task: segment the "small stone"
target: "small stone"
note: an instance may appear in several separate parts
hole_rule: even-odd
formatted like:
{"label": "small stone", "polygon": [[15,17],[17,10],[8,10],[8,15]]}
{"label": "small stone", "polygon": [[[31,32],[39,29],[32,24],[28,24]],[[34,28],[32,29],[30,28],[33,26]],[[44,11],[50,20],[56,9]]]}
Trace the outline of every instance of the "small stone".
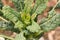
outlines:
{"label": "small stone", "polygon": [[0,36],[0,40],[5,40],[5,38],[1,37]]}

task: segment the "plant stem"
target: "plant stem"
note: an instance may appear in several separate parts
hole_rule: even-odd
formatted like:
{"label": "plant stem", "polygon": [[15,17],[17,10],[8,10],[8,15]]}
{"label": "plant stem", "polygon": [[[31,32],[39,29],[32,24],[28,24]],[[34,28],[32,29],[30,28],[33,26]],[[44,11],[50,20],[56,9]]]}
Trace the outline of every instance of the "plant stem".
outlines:
{"label": "plant stem", "polygon": [[60,1],[60,0],[59,0],[53,8],[52,10],[54,10]]}
{"label": "plant stem", "polygon": [[0,20],[1,19],[6,22],[9,22],[7,20],[0,16]]}
{"label": "plant stem", "polygon": [[0,37],[9,38],[7,39],[15,40],[13,38],[3,35],[0,35]]}

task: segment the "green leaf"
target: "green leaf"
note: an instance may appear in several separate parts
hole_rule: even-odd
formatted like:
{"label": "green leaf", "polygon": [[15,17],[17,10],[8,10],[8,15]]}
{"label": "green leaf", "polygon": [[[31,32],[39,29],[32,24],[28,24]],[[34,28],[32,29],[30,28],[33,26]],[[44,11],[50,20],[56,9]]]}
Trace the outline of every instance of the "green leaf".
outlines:
{"label": "green leaf", "polygon": [[41,21],[40,24],[41,24],[47,21],[55,15],[56,15],[56,14],[55,10],[52,10],[48,12],[48,15],[46,19],[46,17],[39,20]]}
{"label": "green leaf", "polygon": [[24,36],[24,32],[20,32],[20,34],[17,34],[14,40],[26,40],[26,38]]}
{"label": "green leaf", "polygon": [[5,29],[11,30],[13,28],[13,24],[10,23],[12,22],[7,21],[9,22],[6,22],[2,20],[0,20],[0,30],[7,30]]}
{"label": "green leaf", "polygon": [[21,30],[24,26],[25,25],[21,22],[19,21],[17,22],[16,22],[14,27],[19,29],[21,32]]}
{"label": "green leaf", "polygon": [[25,12],[28,13],[31,11],[33,2],[35,0],[25,0],[24,3],[25,4],[24,9]]}
{"label": "green leaf", "polygon": [[60,8],[60,1],[57,6],[56,7],[56,8]]}
{"label": "green leaf", "polygon": [[60,14],[59,13],[55,13],[57,14],[55,15],[51,18],[45,22],[40,25],[43,29],[45,31],[49,31],[54,29],[58,26],[60,25]]}
{"label": "green leaf", "polygon": [[8,6],[4,6],[2,11],[3,11],[4,16],[8,19],[14,23],[18,20],[19,20],[19,13],[15,11],[15,10]]}
{"label": "green leaf", "polygon": [[19,12],[17,12],[8,6],[4,6],[2,11],[3,11],[4,16],[8,19],[10,19],[8,20],[13,22],[15,26],[13,27],[17,28],[21,30],[21,27],[22,29],[24,25],[23,24],[20,20],[19,17],[20,17],[18,13]]}
{"label": "green leaf", "polygon": [[50,19],[48,18],[43,18],[41,19],[40,20],[40,24],[42,24]]}
{"label": "green leaf", "polygon": [[55,10],[51,10],[48,14],[48,18],[50,18],[54,16],[55,14],[56,16],[56,14]]}
{"label": "green leaf", "polygon": [[14,5],[15,6],[17,11],[19,12],[23,10],[24,6],[24,0],[10,0],[13,1]]}
{"label": "green leaf", "polygon": [[48,0],[36,0],[35,3],[33,10],[33,14],[35,11],[35,13],[40,14],[44,11],[46,7],[46,2],[47,4]]}
{"label": "green leaf", "polygon": [[27,29],[28,30],[30,30],[28,31],[35,33],[33,32],[38,32],[42,29],[40,27],[36,22],[32,21],[32,25],[28,26]]}
{"label": "green leaf", "polygon": [[37,14],[35,13],[33,13],[31,17],[32,21],[33,20],[36,18]]}
{"label": "green leaf", "polygon": [[46,9],[46,4],[40,4],[37,8],[35,12],[35,13],[40,14]]}

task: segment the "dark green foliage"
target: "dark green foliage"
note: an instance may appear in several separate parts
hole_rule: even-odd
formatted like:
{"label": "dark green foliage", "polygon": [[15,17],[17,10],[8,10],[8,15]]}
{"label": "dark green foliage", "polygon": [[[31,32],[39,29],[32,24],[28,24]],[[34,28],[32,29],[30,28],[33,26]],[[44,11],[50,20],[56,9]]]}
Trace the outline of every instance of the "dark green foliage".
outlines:
{"label": "dark green foliage", "polygon": [[24,25],[23,24],[19,19],[19,13],[14,10],[8,6],[4,6],[3,11],[5,17],[9,20],[13,22],[15,26],[15,28],[19,28],[19,29],[23,27]]}
{"label": "dark green foliage", "polygon": [[19,11],[20,13],[20,10],[21,12],[24,7],[24,0],[12,0],[18,12]]}
{"label": "dark green foliage", "polygon": [[19,20],[18,17],[19,17],[18,14],[19,16],[18,12],[17,12],[13,9],[8,6],[4,6],[2,11],[3,11],[5,17],[7,18],[14,23]]}
{"label": "dark green foliage", "polygon": [[1,0],[0,1],[0,9],[2,9],[3,5],[1,1]]}
{"label": "dark green foliage", "polygon": [[60,3],[59,3],[56,8],[60,8]]}
{"label": "dark green foliage", "polygon": [[[59,13],[54,13],[53,11],[52,15],[49,15],[50,17],[47,18],[45,19],[48,19],[48,20],[46,20],[44,23],[41,24],[40,26],[43,28],[44,31],[49,31],[55,29],[58,26],[60,25],[60,14]],[[54,14],[54,15],[53,14]],[[53,15],[53,16],[52,15]]]}
{"label": "dark green foliage", "polygon": [[13,28],[13,24],[9,23],[11,22],[6,22],[1,20],[0,23],[0,30],[11,30]]}
{"label": "dark green foliage", "polygon": [[[43,19],[41,19],[41,24],[37,24],[37,22],[35,20],[37,20],[35,18],[37,18],[37,16],[38,14],[42,14],[44,10],[46,9],[47,6],[46,3],[48,2],[48,0],[37,0],[35,1],[35,5],[34,6],[32,6],[34,0],[12,0],[14,4],[15,4],[16,10],[13,9],[14,9],[7,5],[3,6],[3,9],[2,9],[0,14],[4,14],[1,16],[4,17],[6,21],[7,20],[8,22],[4,22],[3,20],[2,22],[0,20],[1,24],[0,24],[0,27],[1,29],[6,30],[7,29],[7,30],[10,30],[13,31],[17,33],[16,37],[14,39],[11,39],[11,40],[38,40],[39,39],[39,35],[41,35],[41,33],[55,29],[56,27],[60,25],[60,14],[59,13],[57,13],[54,11],[55,8],[53,7],[53,10],[52,10],[48,12],[48,16],[43,18]],[[19,35],[17,31],[19,31]],[[10,38],[6,39],[9,40]],[[16,31],[15,29],[17,29]],[[16,10],[18,10],[16,11]],[[14,29],[12,30],[12,29]]]}
{"label": "dark green foliage", "polygon": [[42,10],[45,10],[46,6],[46,2],[47,4],[48,0],[36,0],[35,3],[34,7],[33,12],[37,12],[35,13],[40,14],[44,11]]}

